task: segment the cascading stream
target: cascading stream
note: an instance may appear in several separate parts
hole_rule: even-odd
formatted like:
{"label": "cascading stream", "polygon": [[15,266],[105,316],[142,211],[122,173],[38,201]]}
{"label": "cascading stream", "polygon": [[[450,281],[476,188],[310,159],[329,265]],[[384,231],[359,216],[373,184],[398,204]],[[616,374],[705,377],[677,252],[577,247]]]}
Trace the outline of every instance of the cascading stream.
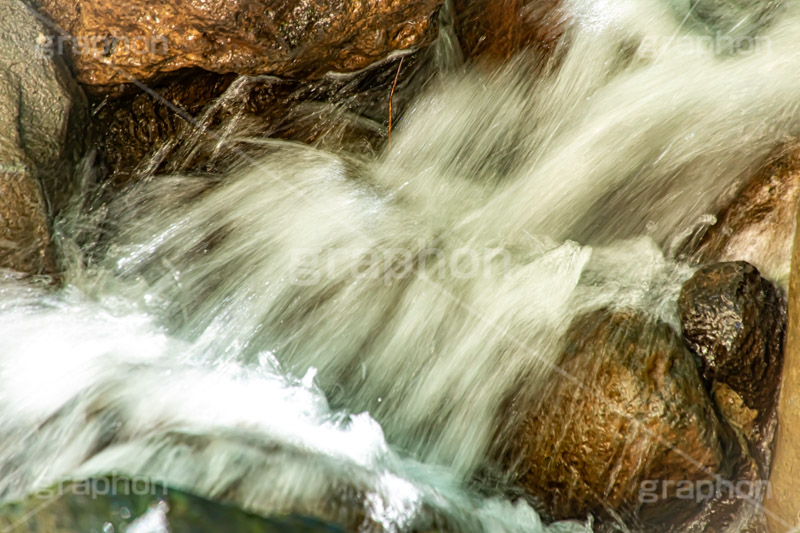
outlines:
{"label": "cascading stream", "polygon": [[[0,283],[0,416],[0,494],[13,499],[61,478],[114,471],[151,476],[204,496],[221,497],[259,513],[304,512],[346,522],[360,517],[363,528],[402,531],[442,524],[456,531],[545,531],[530,505],[499,496],[480,496],[475,476],[497,466],[491,460],[520,421],[502,409],[510,397],[534,397],[558,363],[562,337],[575,316],[603,308],[635,308],[678,328],[675,301],[691,269],[672,260],[671,251],[722,206],[779,142],[797,133],[800,117],[800,13],[794,4],[743,2],[725,8],[720,2],[570,0],[564,7],[570,21],[551,73],[534,80],[523,57],[496,74],[454,69],[414,101],[384,154],[371,158],[270,139],[236,138],[259,153],[258,160],[239,163],[221,179],[189,175],[152,177],[119,194],[101,213],[80,206],[61,221],[66,287],[55,291],[9,277]],[[709,35],[753,40],[753,49],[708,50]],[[78,230],[99,245],[88,252],[69,240]]]}

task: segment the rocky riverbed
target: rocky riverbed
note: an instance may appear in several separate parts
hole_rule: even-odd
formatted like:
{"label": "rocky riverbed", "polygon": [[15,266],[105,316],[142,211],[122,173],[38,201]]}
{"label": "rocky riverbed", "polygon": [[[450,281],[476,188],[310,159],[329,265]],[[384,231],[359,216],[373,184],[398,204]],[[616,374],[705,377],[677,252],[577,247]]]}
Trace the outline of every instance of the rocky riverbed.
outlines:
{"label": "rocky riverbed", "polygon": [[[390,2],[133,0],[111,7],[98,0],[5,0],[0,13],[0,267],[58,290],[62,274],[74,266],[73,245],[93,253],[104,248],[103,232],[82,235],[73,215],[83,209],[101,220],[120,191],[179,172],[204,177],[203,185],[187,195],[187,204],[217,184],[228,171],[251,163],[264,149],[251,139],[277,139],[355,158],[352,167],[384,157],[408,114],[419,113],[415,99],[452,73],[500,71],[516,60],[530,79],[548,80],[562,65],[571,46],[579,46],[567,1],[400,0]],[[468,482],[482,491],[529,503],[547,521],[592,519],[595,529],[694,531],[766,531],[760,488],[746,499],[718,490],[709,498],[683,498],[690,487],[746,482],[758,487],[771,476],[787,325],[787,295],[800,163],[796,139],[781,139],[715,203],[716,207],[664,252],[688,271],[669,320],[626,305],[593,310],[572,319],[557,347],[556,370],[536,394],[528,394],[522,377],[496,417],[522,421],[500,445],[491,446],[483,468]],[[125,509],[142,516],[170,508],[167,531],[213,530],[214,520],[241,531],[337,531],[360,527],[357,522],[336,525],[296,516],[258,517],[177,491],[160,500],[90,500],[68,490],[68,496],[34,517],[27,512],[41,504],[37,494],[0,509],[0,520],[22,531],[113,531],[121,524],[102,518]],[[511,132],[501,166],[511,172],[519,162]],[[198,244],[198,259],[226,239],[221,233]],[[633,48],[623,61],[636,62]]]}

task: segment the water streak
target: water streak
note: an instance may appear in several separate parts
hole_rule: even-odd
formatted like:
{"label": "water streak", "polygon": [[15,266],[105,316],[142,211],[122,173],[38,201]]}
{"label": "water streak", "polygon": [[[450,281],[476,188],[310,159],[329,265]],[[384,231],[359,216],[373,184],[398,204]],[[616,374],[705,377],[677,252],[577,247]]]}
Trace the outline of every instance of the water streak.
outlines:
{"label": "water streak", "polygon": [[[364,527],[400,530],[429,525],[435,516],[457,531],[542,531],[543,525],[525,502],[475,496],[471,484],[519,421],[501,410],[512,395],[534,395],[557,363],[561,337],[576,315],[605,307],[636,308],[677,326],[674,300],[690,269],[673,261],[670,254],[681,239],[719,209],[780,141],[797,133],[800,117],[800,14],[794,5],[741,3],[727,12],[716,2],[570,0],[564,5],[571,22],[549,74],[534,79],[524,56],[496,74],[469,70],[446,73],[408,108],[390,150],[374,159],[271,139],[238,138],[260,154],[258,160],[240,164],[221,179],[187,175],[146,179],[103,207],[101,228],[66,274],[67,288],[58,295],[7,280],[0,288],[0,424],[6,438],[0,454],[2,494],[15,496],[64,476],[118,470],[154,476],[204,495],[227,498],[258,512],[325,512],[334,519],[353,520],[343,495],[352,494],[366,509]],[[747,51],[708,49],[705,38],[719,31],[762,38],[763,47]],[[98,214],[78,211],[65,218],[61,228],[65,235],[93,233]],[[438,50],[448,72],[459,59],[450,39]]]}

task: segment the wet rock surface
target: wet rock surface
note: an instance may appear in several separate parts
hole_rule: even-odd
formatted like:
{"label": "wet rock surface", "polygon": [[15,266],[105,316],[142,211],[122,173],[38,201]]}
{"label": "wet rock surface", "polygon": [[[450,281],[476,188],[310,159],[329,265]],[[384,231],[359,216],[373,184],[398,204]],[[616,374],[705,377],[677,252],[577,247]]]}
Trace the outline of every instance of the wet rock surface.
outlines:
{"label": "wet rock surface", "polygon": [[[745,451],[738,467],[737,479],[750,484],[745,496],[757,504],[765,495],[772,464],[777,421],[777,404],[780,387],[787,314],[784,296],[772,283],[761,277],[757,269],[746,262],[730,262],[709,265],[700,269],[683,286],[679,300],[679,310],[684,336],[697,358],[699,368],[713,397],[720,416],[732,429],[741,449]],[[764,514],[747,498],[729,497],[706,511],[699,521],[710,520],[727,513],[728,519],[749,517],[752,531],[764,531]]]}
{"label": "wet rock surface", "polygon": [[84,146],[85,134],[78,133],[79,126],[87,124],[85,96],[71,78],[66,67],[60,60],[35,53],[37,40],[41,40],[47,30],[20,0],[9,0],[0,4],[0,266],[33,274],[49,272],[53,269],[50,240],[49,218],[64,206],[74,187],[72,171]]}
{"label": "wet rock surface", "polygon": [[510,59],[519,52],[527,50],[541,61],[545,61],[554,53],[556,46],[564,31],[564,14],[560,8],[561,0],[454,0],[457,31],[465,56],[479,62],[498,64]]}
{"label": "wet rock surface", "polygon": [[433,53],[426,49],[404,57],[401,69],[399,58],[351,76],[326,77],[315,82],[302,83],[273,77],[252,77],[216,74],[197,70],[185,71],[154,87],[151,92],[127,91],[121,96],[99,99],[95,103],[99,150],[112,182],[124,184],[155,173],[196,171],[215,172],[225,167],[225,157],[235,156],[246,157],[253,147],[245,139],[280,138],[363,155],[375,155],[384,145],[387,135],[389,93],[396,75],[399,80],[393,99],[395,126],[399,123],[413,91],[406,92],[405,87],[425,81],[430,70]]}
{"label": "wet rock surface", "polygon": [[[666,526],[692,516],[698,504],[674,498],[680,482],[702,482],[724,477],[759,481],[768,474],[775,423],[774,413],[786,312],[780,293],[750,265],[734,263],[703,268],[685,285],[680,304],[685,338],[698,358],[702,380],[691,355],[670,327],[632,312],[599,311],[576,319],[568,333],[561,368],[526,418],[516,441],[523,447],[521,485],[538,500],[551,518],[572,518],[592,514]],[[100,151],[114,182],[123,183],[157,172],[213,171],[221,166],[214,147],[242,136],[275,137],[375,154],[386,140],[387,90],[400,67],[397,59],[347,78],[319,78],[329,70],[358,70],[394,51],[426,44],[435,33],[434,14],[442,2],[349,3],[203,2],[187,0],[102,7],[94,0],[68,4],[59,0],[40,0],[38,6],[72,34],[91,37],[107,32],[89,54],[75,41],[48,41],[45,46],[66,46],[82,81],[102,92],[133,77],[154,82],[161,99],[117,85],[108,100],[98,99],[95,106]],[[51,271],[48,220],[71,192],[69,171],[80,143],[68,138],[83,101],[57,55],[35,57],[44,74],[24,83],[59,83],[59,88],[33,91],[45,103],[5,100],[23,84],[13,61],[0,54],[0,63],[8,62],[0,77],[0,265],[35,273]],[[699,261],[750,253],[766,261],[789,246],[800,156],[786,155],[773,161],[720,216],[720,221],[703,235],[693,257]],[[557,1],[456,2],[457,23],[467,57],[499,64],[525,48],[544,62],[552,55],[563,30]],[[48,512],[24,522],[26,531],[81,531],[102,528],[108,512],[74,492]],[[248,516],[246,531],[338,531],[334,526],[293,518],[275,522]],[[692,531],[723,522],[733,528],[742,502],[732,500],[704,507]],[[232,72],[250,74],[266,72],[317,80],[312,83],[267,77],[245,79]],[[16,528],[28,505],[41,504],[35,499],[6,509]],[[196,530],[193,520],[179,515],[170,524],[174,531]],[[182,494],[167,506],[184,510],[201,500]],[[13,14],[0,18],[0,31],[20,33]],[[144,513],[152,500],[113,502]],[[419,56],[408,55],[402,75],[412,77]],[[38,28],[24,43],[39,42],[48,29]],[[229,527],[231,510],[211,512]],[[144,54],[130,46],[137,37],[146,37]],[[193,512],[198,524],[214,523],[205,512]],[[245,145],[224,151],[247,153]],[[402,89],[394,106],[403,106]]]}
{"label": "wet rock surface", "polygon": [[712,262],[744,260],[756,266],[763,275],[787,287],[790,268],[794,221],[800,189],[800,145],[796,141],[782,146],[768,158],[762,170],[757,173],[719,214],[715,223],[703,230],[683,247],[681,256],[698,264],[707,264]]}
{"label": "wet rock surface", "polygon": [[520,484],[539,500],[552,518],[573,518],[592,513],[598,516],[619,516],[635,522],[642,507],[661,508],[667,506],[674,520],[676,510],[690,512],[694,502],[674,500],[677,483],[711,480],[718,474],[725,476],[732,470],[729,458],[739,456],[718,418],[698,374],[693,358],[674,331],[666,324],[654,321],[634,312],[601,310],[577,318],[569,328],[559,372],[554,375],[525,421],[517,440],[523,445]]}
{"label": "wet rock surface", "polygon": [[270,0],[137,0],[116,4],[92,0],[36,0],[33,5],[67,33],[47,45],[52,48],[70,50],[79,82],[98,88],[129,82],[134,79],[147,83],[180,69],[195,67],[222,74],[233,73],[252,75],[269,74],[299,79],[314,79],[329,71],[350,72],[360,70],[398,50],[407,50],[429,43],[437,34],[436,16],[443,0],[398,0],[387,2],[372,0],[300,0],[289,2]]}
{"label": "wet rock surface", "polygon": [[[750,418],[747,409],[756,411],[762,419],[770,413],[775,402],[780,378],[783,344],[786,326],[786,305],[782,295],[773,284],[762,277],[756,268],[745,262],[728,262],[701,267],[683,286],[679,300],[679,309],[684,336],[698,359],[702,377],[717,394],[723,393],[718,387],[725,384],[728,398],[734,393],[740,397],[742,404],[738,410],[745,419]],[[739,405],[738,400],[729,400],[723,404]]]}
{"label": "wet rock surface", "polygon": [[6,504],[0,508],[0,526],[6,531],[49,533],[68,533],[128,531],[210,532],[229,531],[260,533],[283,533],[296,532],[337,533],[346,531],[337,525],[302,516],[288,516],[265,518],[251,514],[234,507],[217,503],[147,480],[116,477],[98,477],[80,481],[61,483],[38,492],[19,502]]}
{"label": "wet rock surface", "polygon": [[0,173],[0,267],[32,274],[44,274],[54,269],[51,247],[50,233],[45,201],[38,181],[32,176],[27,167],[20,166],[19,170],[13,169]]}
{"label": "wet rock surface", "polygon": [[97,104],[95,117],[99,133],[99,151],[113,181],[123,184],[129,181],[134,175],[147,173],[154,155],[170,141],[174,142],[193,128],[193,124],[187,118],[198,117],[207,105],[222,94],[235,79],[235,75],[221,76],[201,71],[193,72],[186,73],[164,86],[155,88],[156,98],[153,94],[141,92]]}
{"label": "wet rock surface", "polygon": [[747,487],[743,494],[728,494],[696,518],[694,531],[701,531],[710,523],[725,523],[729,531],[765,531],[765,518],[758,505],[765,496],[772,463],[777,417],[776,407],[780,385],[787,314],[784,296],[773,284],[762,277],[756,268],[745,262],[728,262],[709,265],[701,268],[684,284],[679,300],[679,309],[684,337],[697,358],[699,368],[721,417],[730,427],[744,453],[737,467],[736,479]]}
{"label": "wet rock surface", "polygon": [[800,476],[800,456],[798,445],[800,441],[800,412],[797,408],[800,403],[800,328],[800,232],[795,232],[794,243],[792,254],[792,268],[790,286],[787,299],[788,317],[784,364],[779,403],[777,410],[779,420],[775,438],[775,454],[769,480],[771,492],[764,503],[768,511],[770,531],[786,531],[800,525],[800,493],[797,489]]}

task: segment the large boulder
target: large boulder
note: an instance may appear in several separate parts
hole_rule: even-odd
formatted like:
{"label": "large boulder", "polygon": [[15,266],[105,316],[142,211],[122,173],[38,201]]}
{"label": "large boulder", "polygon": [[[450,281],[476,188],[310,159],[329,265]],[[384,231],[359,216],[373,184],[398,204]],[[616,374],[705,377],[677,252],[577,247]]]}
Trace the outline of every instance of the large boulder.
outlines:
{"label": "large boulder", "polygon": [[708,482],[730,473],[729,456],[739,456],[728,448],[726,430],[719,421],[690,354],[679,337],[667,324],[648,318],[638,312],[601,310],[575,318],[569,329],[561,363],[525,421],[517,439],[522,449],[518,467],[521,485],[539,500],[548,514],[555,518],[581,517],[591,512],[597,516],[622,516],[635,521],[645,505],[653,509],[674,503],[679,483]]}
{"label": "large boulder", "polygon": [[83,136],[73,137],[74,128],[86,120],[86,101],[61,59],[37,53],[37,43],[41,43],[48,30],[21,0],[8,0],[0,3],[0,267],[31,273],[43,273],[52,269],[53,263],[50,250],[49,216],[63,207],[72,191],[72,168],[82,150]]}
{"label": "large boulder", "polygon": [[235,72],[250,75],[269,74],[294,78],[317,78],[328,71],[351,72],[362,69],[395,51],[411,49],[431,41],[437,33],[436,14],[444,0],[295,0],[133,0],[122,3],[111,3],[98,0],[35,0],[36,7],[66,32],[48,46],[71,51],[79,82],[99,88],[129,82],[134,78],[145,83],[179,69],[195,67],[222,74]]}

